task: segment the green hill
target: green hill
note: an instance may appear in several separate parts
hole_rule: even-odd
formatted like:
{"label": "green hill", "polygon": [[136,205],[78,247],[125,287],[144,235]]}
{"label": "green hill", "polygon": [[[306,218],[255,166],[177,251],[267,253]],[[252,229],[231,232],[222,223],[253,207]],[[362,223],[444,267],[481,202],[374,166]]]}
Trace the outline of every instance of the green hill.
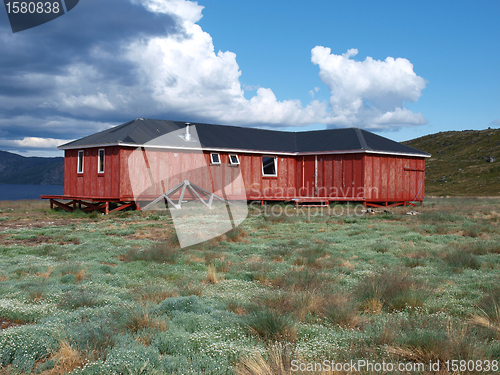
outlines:
{"label": "green hill", "polygon": [[[500,196],[500,129],[449,131],[424,136],[402,143],[432,154],[431,158],[426,160],[426,195],[453,196]],[[488,162],[489,158],[496,159],[492,162]]]}

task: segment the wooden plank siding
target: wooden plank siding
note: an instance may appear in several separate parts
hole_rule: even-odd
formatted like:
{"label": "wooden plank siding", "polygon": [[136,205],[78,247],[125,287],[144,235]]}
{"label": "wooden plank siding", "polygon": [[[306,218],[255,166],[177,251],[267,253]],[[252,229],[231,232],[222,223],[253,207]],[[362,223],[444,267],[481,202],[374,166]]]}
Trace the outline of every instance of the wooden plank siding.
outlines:
{"label": "wooden plank siding", "polygon": [[[78,149],[65,150],[65,196],[130,200],[139,194],[150,196],[158,196],[186,179],[220,196],[236,199],[246,197],[250,200],[289,200],[304,197],[314,197],[344,200],[363,200],[375,202],[387,202],[422,201],[425,193],[424,179],[425,158],[393,155],[359,153],[298,156],[277,156],[277,177],[263,176],[262,169],[262,156],[273,156],[273,154],[237,153],[240,162],[239,166],[228,166],[230,153],[219,152],[222,165],[210,165],[210,151],[194,152],[176,150],[154,149],[138,152],[132,147],[111,146],[107,147],[84,148],[84,173],[77,173]],[[105,149],[104,173],[98,173],[98,149]],[[307,187],[308,180],[314,185],[312,189]],[[314,168],[316,176],[310,171]]]}
{"label": "wooden plank siding", "polygon": [[119,197],[119,147],[105,147],[104,168],[104,173],[98,173],[98,150],[102,148],[89,148],[83,149],[84,153],[84,158],[83,173],[77,173],[78,161],[78,150],[65,150],[65,174],[64,195],[83,197],[98,197],[115,198]]}
{"label": "wooden plank siding", "polygon": [[419,201],[423,200],[425,193],[425,184],[424,180],[425,159],[421,158],[389,155],[378,155],[370,154],[365,156],[365,197],[367,201]]}

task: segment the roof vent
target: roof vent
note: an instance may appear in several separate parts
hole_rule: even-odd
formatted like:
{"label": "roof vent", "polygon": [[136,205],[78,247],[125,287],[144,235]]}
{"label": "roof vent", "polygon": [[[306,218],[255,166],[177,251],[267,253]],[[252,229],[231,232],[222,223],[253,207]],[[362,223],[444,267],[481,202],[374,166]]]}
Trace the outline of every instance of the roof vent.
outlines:
{"label": "roof vent", "polygon": [[189,123],[184,124],[186,125],[185,130],[185,135],[184,137],[186,141],[190,141],[191,139],[190,129],[189,128],[191,124]]}
{"label": "roof vent", "polygon": [[185,132],[183,135],[179,135],[184,141],[189,142],[196,142],[196,140],[192,138],[191,134],[190,133],[190,127],[191,123],[185,123]]}

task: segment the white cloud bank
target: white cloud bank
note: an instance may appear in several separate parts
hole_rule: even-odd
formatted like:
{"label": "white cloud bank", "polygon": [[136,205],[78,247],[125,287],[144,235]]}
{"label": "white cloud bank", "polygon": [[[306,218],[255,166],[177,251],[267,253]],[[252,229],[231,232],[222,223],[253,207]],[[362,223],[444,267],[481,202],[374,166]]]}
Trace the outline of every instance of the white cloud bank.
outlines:
{"label": "white cloud bank", "polygon": [[[184,0],[128,0],[143,5],[149,12],[172,14],[184,30],[154,37],[141,35],[134,39],[122,39],[116,56],[97,45],[92,49],[88,59],[77,59],[52,72],[17,75],[11,84],[20,87],[44,87],[43,94],[32,96],[28,102],[30,109],[36,108],[54,111],[52,116],[42,120],[35,115],[25,121],[44,128],[56,119],[64,119],[63,124],[57,123],[51,139],[40,141],[31,137],[28,130],[16,142],[19,147],[45,147],[63,143],[64,139],[80,136],[83,128],[77,124],[91,118],[93,123],[85,127],[85,135],[109,126],[110,119],[117,115],[130,118],[143,117],[169,118],[169,115],[188,120],[198,119],[208,122],[249,126],[303,126],[311,124],[323,124],[333,127],[355,126],[372,129],[389,129],[426,124],[426,120],[421,113],[414,113],[405,107],[405,103],[418,101],[426,84],[413,70],[413,66],[408,59],[387,57],[383,62],[368,57],[363,61],[353,60],[358,51],[353,48],[340,56],[332,53],[330,48],[318,46],[311,50],[311,62],[319,67],[319,77],[332,93],[329,102],[314,99],[314,94],[321,89],[317,87],[310,91],[311,101],[304,106],[300,100],[278,100],[271,88],[258,87],[254,96],[248,100],[244,95],[245,88],[240,81],[241,72],[234,52],[215,52],[212,37],[196,23],[201,19],[203,7],[192,1]],[[128,80],[112,77],[92,61],[124,62],[133,68],[134,80]],[[16,97],[1,96],[0,109],[23,111],[26,101]],[[81,132],[69,134],[68,129],[73,127]],[[57,141],[53,134],[57,132],[61,139]]]}
{"label": "white cloud bank", "polygon": [[369,58],[361,62],[351,59],[359,52],[353,48],[343,55],[332,54],[329,48],[318,46],[312,50],[312,62],[320,67],[320,79],[331,91],[330,103],[314,100],[304,107],[299,100],[278,100],[270,88],[258,88],[255,96],[248,100],[244,96],[244,90],[239,79],[241,75],[235,54],[231,52],[215,52],[211,36],[195,23],[201,18],[202,7],[190,1],[144,0],[150,11],[172,13],[182,18],[188,39],[180,38],[176,35],[137,41],[128,46],[126,57],[138,67],[143,85],[149,87],[158,109],[164,112],[175,111],[206,118],[215,122],[244,125],[259,124],[273,124],[279,126],[301,126],[318,123],[334,126],[355,126],[376,129],[426,124],[426,120],[421,113],[416,114],[405,108],[403,103],[417,101],[425,87],[425,80],[414,73],[412,64],[406,59],[388,57],[384,62]]}
{"label": "white cloud bank", "polygon": [[10,147],[19,147],[25,149],[51,149],[56,148],[60,145],[71,141],[73,140],[65,140],[49,138],[31,137],[24,137],[23,139],[17,140],[0,140],[0,145]]}

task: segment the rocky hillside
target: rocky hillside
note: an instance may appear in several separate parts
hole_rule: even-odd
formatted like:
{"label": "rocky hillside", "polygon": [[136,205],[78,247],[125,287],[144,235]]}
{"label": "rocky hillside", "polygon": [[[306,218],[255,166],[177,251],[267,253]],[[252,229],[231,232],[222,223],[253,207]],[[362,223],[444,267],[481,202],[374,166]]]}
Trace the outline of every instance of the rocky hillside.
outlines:
{"label": "rocky hillside", "polygon": [[431,158],[426,160],[426,195],[481,196],[500,196],[500,129],[488,129],[484,130],[474,130],[442,132],[425,136],[402,143],[432,154]]}
{"label": "rocky hillside", "polygon": [[38,185],[64,185],[64,157],[49,158],[37,157],[25,157],[4,151],[0,151],[0,184],[15,184]]}

